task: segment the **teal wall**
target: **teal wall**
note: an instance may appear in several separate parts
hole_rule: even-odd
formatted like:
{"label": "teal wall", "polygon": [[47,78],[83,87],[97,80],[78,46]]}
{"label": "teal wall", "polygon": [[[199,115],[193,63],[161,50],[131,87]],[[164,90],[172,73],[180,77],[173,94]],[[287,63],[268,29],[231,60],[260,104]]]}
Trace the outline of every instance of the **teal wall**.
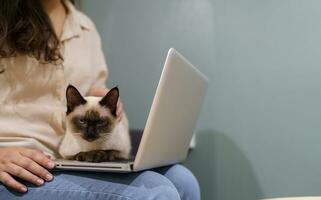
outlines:
{"label": "teal wall", "polygon": [[312,195],[321,194],[321,55],[321,1],[317,0],[165,0],[158,1],[141,0],[98,0],[81,2],[82,9],[94,20],[101,35],[110,73],[108,86],[119,85],[121,94],[132,128],[142,128],[145,123],[167,51],[171,47],[175,47],[203,72],[207,74],[210,80],[210,86],[197,128],[197,145],[185,163],[197,176],[201,185],[203,199],[245,199],[243,200],[281,196]]}

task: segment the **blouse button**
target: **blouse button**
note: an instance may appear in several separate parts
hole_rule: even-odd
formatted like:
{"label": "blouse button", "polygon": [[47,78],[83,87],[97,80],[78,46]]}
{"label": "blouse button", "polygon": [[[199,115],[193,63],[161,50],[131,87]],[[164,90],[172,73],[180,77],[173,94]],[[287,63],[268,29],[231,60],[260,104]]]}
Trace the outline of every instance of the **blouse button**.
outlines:
{"label": "blouse button", "polygon": [[5,65],[0,64],[0,74],[4,72],[6,69]]}

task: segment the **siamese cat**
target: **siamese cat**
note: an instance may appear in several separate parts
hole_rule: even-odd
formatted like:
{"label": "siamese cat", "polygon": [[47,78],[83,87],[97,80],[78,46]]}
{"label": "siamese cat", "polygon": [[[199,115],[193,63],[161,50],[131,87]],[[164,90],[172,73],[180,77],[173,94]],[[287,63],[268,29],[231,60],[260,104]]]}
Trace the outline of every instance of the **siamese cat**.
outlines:
{"label": "siamese cat", "polygon": [[131,148],[127,118],[123,117],[119,123],[116,119],[116,111],[119,95],[119,91],[117,87],[112,88],[104,97],[83,97],[77,89],[73,85],[68,85],[66,92],[67,107],[66,118],[66,133],[59,147],[59,152],[64,159],[72,159],[80,161],[95,162],[99,162],[110,161],[118,159],[128,159]]}

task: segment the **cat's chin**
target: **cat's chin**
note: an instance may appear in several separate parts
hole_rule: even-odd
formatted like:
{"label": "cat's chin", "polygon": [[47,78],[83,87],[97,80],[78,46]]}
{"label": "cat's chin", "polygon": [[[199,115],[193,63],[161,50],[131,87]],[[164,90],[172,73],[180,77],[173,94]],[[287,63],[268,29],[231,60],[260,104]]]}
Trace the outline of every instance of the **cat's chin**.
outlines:
{"label": "cat's chin", "polygon": [[82,139],[88,142],[93,142],[97,141],[100,137],[90,138],[82,137]]}

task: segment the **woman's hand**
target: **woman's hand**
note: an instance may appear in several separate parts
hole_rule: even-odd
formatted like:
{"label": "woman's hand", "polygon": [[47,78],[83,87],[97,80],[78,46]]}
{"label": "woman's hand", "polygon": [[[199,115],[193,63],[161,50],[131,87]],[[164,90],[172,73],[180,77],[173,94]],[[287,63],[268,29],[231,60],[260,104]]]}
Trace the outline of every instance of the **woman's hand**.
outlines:
{"label": "woman's hand", "polygon": [[45,181],[49,181],[53,179],[53,176],[45,169],[51,169],[55,167],[55,165],[42,151],[19,147],[4,147],[0,149],[0,182],[9,187],[20,192],[27,192],[27,187],[14,179],[13,176],[18,177],[29,182],[39,186],[43,184]]}
{"label": "woman's hand", "polygon": [[[95,88],[91,90],[88,94],[88,96],[93,96],[102,97],[106,95],[109,90],[110,89],[102,88]],[[121,100],[119,99],[118,98],[117,107],[116,114],[118,122],[119,121],[121,121],[123,114],[124,110],[123,112],[123,104]]]}

